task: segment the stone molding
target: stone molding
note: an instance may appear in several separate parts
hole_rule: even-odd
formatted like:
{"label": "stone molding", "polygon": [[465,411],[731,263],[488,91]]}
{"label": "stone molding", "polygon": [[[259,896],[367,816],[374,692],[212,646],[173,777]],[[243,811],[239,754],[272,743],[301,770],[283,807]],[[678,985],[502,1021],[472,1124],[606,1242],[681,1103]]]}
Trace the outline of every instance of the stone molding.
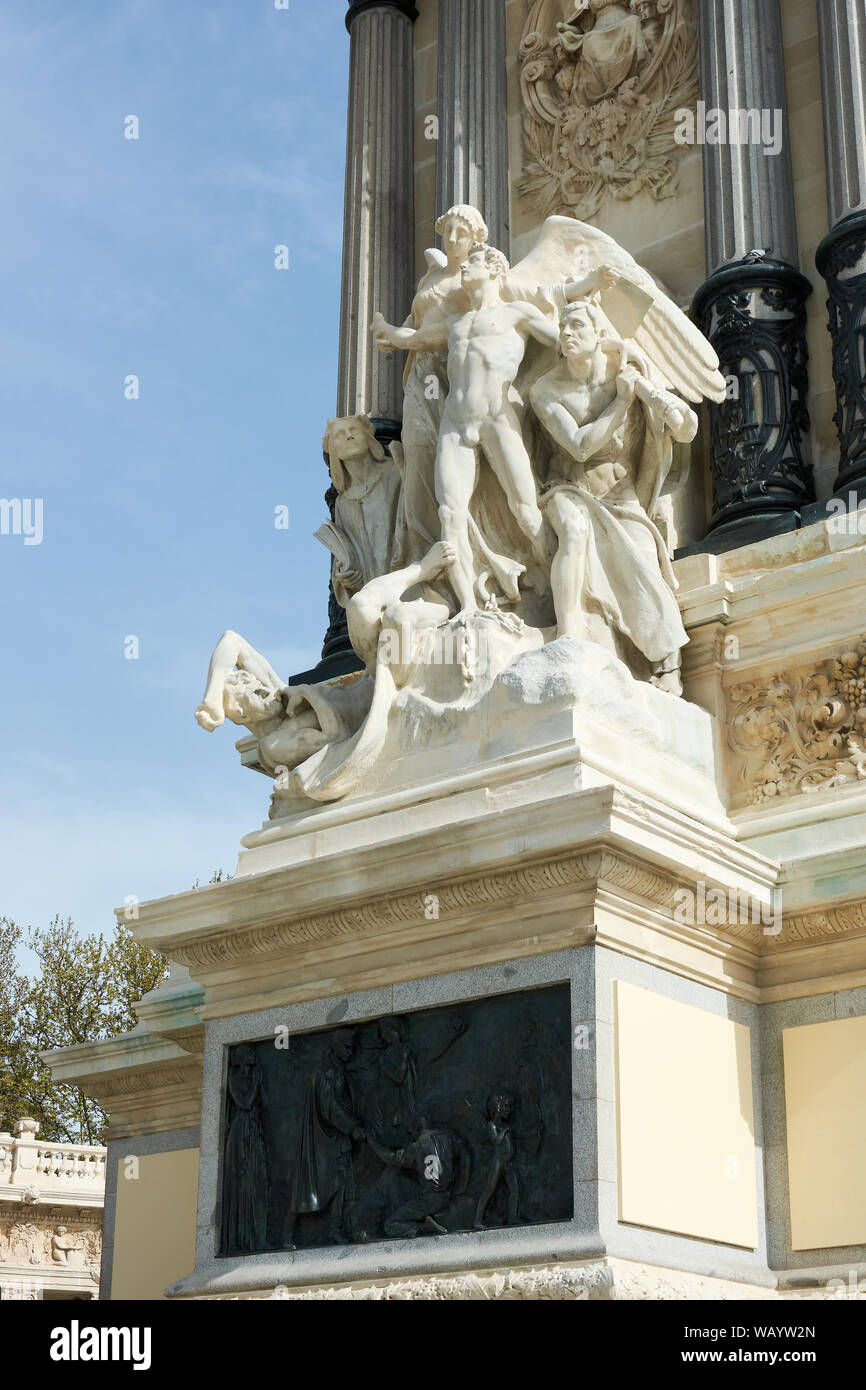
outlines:
{"label": "stone molding", "polygon": [[[172,945],[172,956],[195,972],[222,967],[257,956],[270,956],[301,945],[325,946],[340,939],[356,939],[402,926],[413,927],[430,920],[427,906],[432,895],[436,900],[438,921],[479,908],[509,904],[581,887],[604,893],[609,902],[611,894],[646,900],[665,913],[673,912],[676,891],[688,882],[618,850],[602,847],[449,883],[432,883],[413,891],[377,898],[364,904],[250,928],[240,928]],[[760,925],[736,924],[720,929],[726,935],[758,943],[763,939]],[[650,807],[639,799],[617,795],[620,808],[647,817]]]}
{"label": "stone molding", "polygon": [[104,1074],[83,1069],[75,1079],[85,1092],[97,1100],[110,1114],[110,1124],[106,1132],[108,1139],[186,1128],[198,1128],[201,1118],[201,1094],[202,1056],[191,1056],[186,1064],[135,1069],[133,1063],[127,1071]]}

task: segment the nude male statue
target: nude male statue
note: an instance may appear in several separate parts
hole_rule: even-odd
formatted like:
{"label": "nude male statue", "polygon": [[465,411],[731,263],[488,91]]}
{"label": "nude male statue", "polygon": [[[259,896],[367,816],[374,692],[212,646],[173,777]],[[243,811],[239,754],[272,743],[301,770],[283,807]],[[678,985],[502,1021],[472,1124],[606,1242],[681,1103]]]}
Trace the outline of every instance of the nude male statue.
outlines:
{"label": "nude male statue", "polygon": [[523,301],[505,302],[501,293],[509,268],[506,257],[490,246],[475,247],[462,268],[461,281],[470,306],[468,311],[421,330],[394,327],[377,312],[373,322],[374,341],[383,350],[394,347],[423,351],[447,346],[449,389],[440,426],[435,471],[435,487],[443,539],[455,551],[449,578],[463,613],[478,611],[472,549],[472,520],[469,509],[478,479],[479,448],[483,453],[505,493],[510,510],[530,543],[536,562],[545,570],[549,561],[544,519],[538,504],[536,485],[515,405],[514,383],[530,336],[549,348],[557,345],[556,325],[533,305]]}

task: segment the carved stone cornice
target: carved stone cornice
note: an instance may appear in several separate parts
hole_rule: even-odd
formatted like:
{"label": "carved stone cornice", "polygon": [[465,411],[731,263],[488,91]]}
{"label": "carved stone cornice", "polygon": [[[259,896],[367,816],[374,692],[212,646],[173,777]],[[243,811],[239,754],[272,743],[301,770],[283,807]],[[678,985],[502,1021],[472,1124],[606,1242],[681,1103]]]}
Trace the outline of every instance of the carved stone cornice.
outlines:
{"label": "carved stone cornice", "polygon": [[814,941],[850,933],[866,931],[866,903],[860,900],[828,908],[793,914],[784,918],[784,945],[792,940],[805,941]]}
{"label": "carved stone cornice", "polygon": [[651,900],[659,906],[672,906],[679,880],[625,855],[604,849],[594,849],[524,866],[449,883],[433,883],[420,890],[377,898],[361,905],[287,920],[261,927],[234,930],[172,946],[173,958],[195,970],[222,965],[256,956],[266,956],[299,945],[324,944],[402,926],[413,927],[430,920],[430,899],[436,898],[437,921],[479,907],[510,904],[519,899],[529,899],[575,887],[603,885]]}
{"label": "carved stone cornice", "polygon": [[108,1140],[136,1135],[199,1127],[201,1115],[202,1056],[188,1054],[166,1065],[136,1065],[135,1059],[129,1059],[125,1066],[121,1051],[111,1071],[102,1071],[82,1060],[69,1076],[88,1095],[97,1100],[109,1114],[110,1122],[105,1135]]}

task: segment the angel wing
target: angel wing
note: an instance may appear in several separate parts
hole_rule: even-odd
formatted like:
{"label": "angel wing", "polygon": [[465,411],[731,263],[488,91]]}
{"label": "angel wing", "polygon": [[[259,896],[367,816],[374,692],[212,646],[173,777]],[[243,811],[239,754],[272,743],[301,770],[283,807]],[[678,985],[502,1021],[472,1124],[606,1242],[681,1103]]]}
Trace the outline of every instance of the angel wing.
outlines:
{"label": "angel wing", "polygon": [[[638,327],[629,339],[646,360],[654,384],[676,392],[692,403],[707,398],[718,402],[725,398],[725,382],[718,370],[718,358],[710,343],[653,279],[611,236],[588,224],[567,216],[551,216],[544,221],[534,246],[524,258],[513,267],[506,282],[505,298],[538,301],[540,291],[551,309],[555,301],[544,292],[573,278],[580,278],[603,264],[608,264],[652,299]],[[599,302],[604,309],[604,291]]]}

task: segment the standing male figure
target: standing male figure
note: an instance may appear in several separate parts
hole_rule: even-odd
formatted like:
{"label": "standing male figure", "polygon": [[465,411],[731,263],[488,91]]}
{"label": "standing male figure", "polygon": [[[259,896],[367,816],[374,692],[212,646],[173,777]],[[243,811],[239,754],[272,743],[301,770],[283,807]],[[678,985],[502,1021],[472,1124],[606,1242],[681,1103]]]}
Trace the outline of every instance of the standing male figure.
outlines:
{"label": "standing male figure", "polygon": [[510,267],[502,252],[486,245],[472,250],[460,274],[470,307],[468,311],[419,331],[387,324],[380,313],[373,318],[375,344],[421,351],[447,346],[449,389],[440,426],[435,471],[435,485],[443,540],[455,549],[449,577],[463,613],[478,611],[472,541],[503,584],[509,598],[517,599],[516,580],[522,568],[492,554],[483,543],[468,509],[478,481],[478,450],[482,450],[505,494],[511,513],[529,540],[535,560],[545,571],[548,560],[544,519],[538,504],[535,479],[523,440],[514,384],[530,336],[549,348],[557,345],[556,327],[538,308],[524,301],[505,302],[500,295]]}
{"label": "standing male figure", "polygon": [[325,1242],[340,1245],[346,1238],[347,1218],[355,1198],[352,1141],[362,1142],[366,1136],[360,1120],[354,1116],[346,1068],[355,1051],[356,1035],[353,1029],[342,1029],[336,1035],[308,1085],[294,1168],[289,1210],[284,1226],[284,1247],[294,1249],[294,1229],[299,1214],[325,1213]]}

